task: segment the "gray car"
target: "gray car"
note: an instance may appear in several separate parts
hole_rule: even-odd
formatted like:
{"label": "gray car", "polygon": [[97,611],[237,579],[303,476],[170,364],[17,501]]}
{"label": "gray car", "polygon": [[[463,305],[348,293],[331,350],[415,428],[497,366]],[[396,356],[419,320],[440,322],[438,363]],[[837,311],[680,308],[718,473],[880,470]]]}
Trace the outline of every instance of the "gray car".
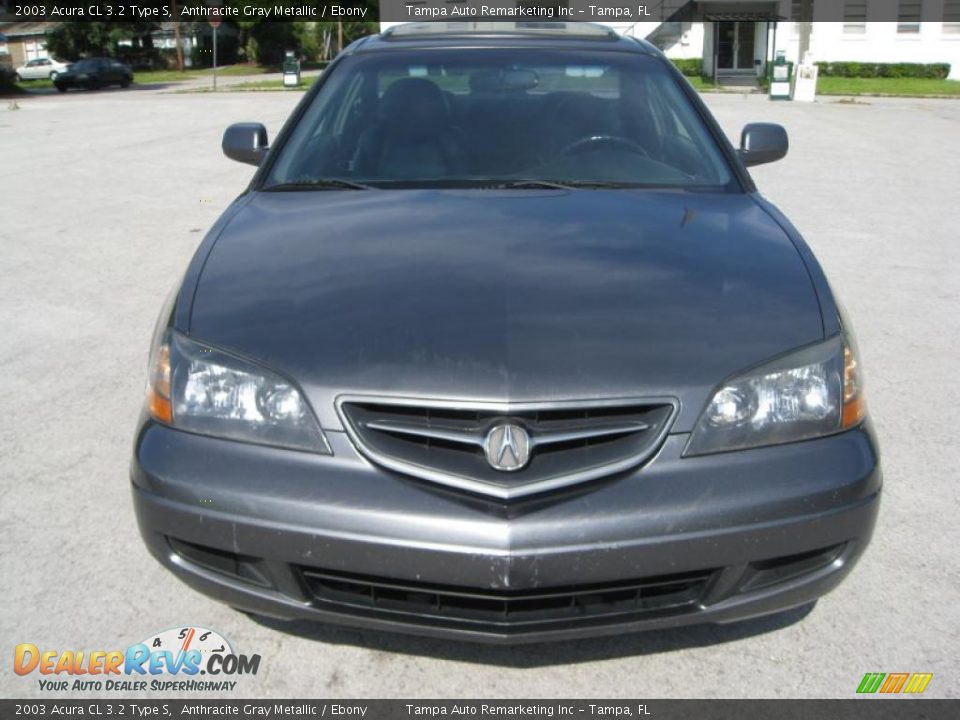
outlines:
{"label": "gray car", "polygon": [[254,614],[470,640],[511,643],[572,638],[702,622],[730,622],[812,603],[846,577],[870,540],[879,505],[881,477],[852,331],[814,255],[788,219],[759,194],[745,167],[784,157],[787,133],[775,124],[748,125],[739,149],[733,149],[693,89],[655,47],[590,24],[501,25],[482,31],[464,23],[401,26],[347,47],[307,94],[270,148],[264,126],[247,122],[227,128],[222,145],[227,156],[259,166],[251,184],[211,229],[161,313],[150,355],[147,401],[137,432],[131,475],[135,508],[144,540],[156,559],[194,589]]}

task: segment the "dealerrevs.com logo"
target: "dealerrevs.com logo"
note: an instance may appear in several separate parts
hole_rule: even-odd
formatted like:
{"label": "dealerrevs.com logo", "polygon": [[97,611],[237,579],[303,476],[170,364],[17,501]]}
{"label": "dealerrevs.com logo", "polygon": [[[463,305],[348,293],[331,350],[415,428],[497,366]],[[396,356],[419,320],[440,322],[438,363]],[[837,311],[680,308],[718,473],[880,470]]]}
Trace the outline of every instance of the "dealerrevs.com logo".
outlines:
{"label": "dealerrevs.com logo", "polygon": [[198,691],[202,692],[233,691],[238,683],[237,676],[257,675],[261,660],[260,654],[247,655],[235,653],[227,640],[213,630],[189,626],[170,629],[153,635],[122,650],[70,650],[42,649],[31,643],[17,644],[14,654],[14,672],[21,676],[37,675],[39,689],[45,691],[105,691],[128,692],[159,691]]}
{"label": "dealerrevs.com logo", "polygon": [[884,694],[922,694],[933,677],[932,673],[901,673],[866,673],[860,683],[856,692],[860,694],[872,694],[878,692]]}

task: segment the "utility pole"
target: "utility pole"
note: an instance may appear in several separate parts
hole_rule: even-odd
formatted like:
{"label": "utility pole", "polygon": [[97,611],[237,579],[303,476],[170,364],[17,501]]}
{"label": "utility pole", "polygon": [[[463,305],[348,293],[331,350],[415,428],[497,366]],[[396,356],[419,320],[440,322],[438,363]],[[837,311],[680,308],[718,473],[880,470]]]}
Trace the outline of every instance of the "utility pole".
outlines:
{"label": "utility pole", "polygon": [[343,49],[343,28],[342,21],[337,21],[338,31],[338,55]]}
{"label": "utility pole", "polygon": [[217,90],[218,40],[218,27],[221,25],[222,21],[219,11],[223,4],[223,0],[205,0],[206,4],[214,10],[213,16],[208,18],[208,22],[212,29],[213,53],[212,61],[213,91]]}
{"label": "utility pole", "polygon": [[213,90],[217,91],[217,76],[218,54],[218,44],[217,40],[218,28],[221,22],[219,19],[210,23],[213,29],[213,58],[212,62],[213,68]]}

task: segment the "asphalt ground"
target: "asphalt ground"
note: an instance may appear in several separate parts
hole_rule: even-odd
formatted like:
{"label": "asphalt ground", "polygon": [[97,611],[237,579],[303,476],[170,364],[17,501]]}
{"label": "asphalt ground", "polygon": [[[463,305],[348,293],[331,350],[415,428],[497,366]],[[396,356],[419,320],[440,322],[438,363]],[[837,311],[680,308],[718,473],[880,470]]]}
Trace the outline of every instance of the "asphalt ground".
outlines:
{"label": "asphalt ground", "polygon": [[[225,160],[219,148],[222,129],[232,121],[262,120],[275,135],[300,93],[170,94],[153,89],[41,96],[0,105],[0,620],[0,696],[41,696],[36,674],[19,678],[8,663],[18,642],[59,650],[124,648],[162,629],[193,624],[218,630],[241,652],[262,654],[260,674],[240,680],[236,697],[851,697],[864,672],[933,672],[926,696],[955,697],[960,693],[960,604],[957,419],[960,286],[958,211],[960,207],[960,101],[876,99],[806,105],[733,95],[708,95],[707,101],[733,139],[746,121],[780,121],[789,129],[793,146],[787,160],[753,171],[762,190],[785,210],[813,246],[857,328],[871,409],[882,447],[886,483],[880,519],[872,545],[852,576],[808,613],[795,612],[731,626],[699,627],[512,650],[316,626],[263,624],[191,591],[158,565],[143,548],[132,512],[127,473],[135,421],[142,401],[148,340],[161,303],[210,225],[251,176],[252,168]],[[48,698],[114,696],[95,692],[47,694]]]}

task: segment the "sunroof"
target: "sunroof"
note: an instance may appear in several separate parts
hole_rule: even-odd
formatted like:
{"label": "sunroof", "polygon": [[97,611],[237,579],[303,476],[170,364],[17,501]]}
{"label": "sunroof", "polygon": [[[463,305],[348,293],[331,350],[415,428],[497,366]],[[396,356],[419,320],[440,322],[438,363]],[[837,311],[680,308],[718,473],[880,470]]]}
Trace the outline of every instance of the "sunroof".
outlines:
{"label": "sunroof", "polygon": [[383,32],[384,39],[400,39],[445,36],[465,36],[494,35],[571,37],[597,39],[618,39],[617,33],[609,27],[587,22],[567,22],[525,21],[515,22],[493,21],[464,21],[456,22],[432,21],[426,22],[407,23],[389,28]]}

